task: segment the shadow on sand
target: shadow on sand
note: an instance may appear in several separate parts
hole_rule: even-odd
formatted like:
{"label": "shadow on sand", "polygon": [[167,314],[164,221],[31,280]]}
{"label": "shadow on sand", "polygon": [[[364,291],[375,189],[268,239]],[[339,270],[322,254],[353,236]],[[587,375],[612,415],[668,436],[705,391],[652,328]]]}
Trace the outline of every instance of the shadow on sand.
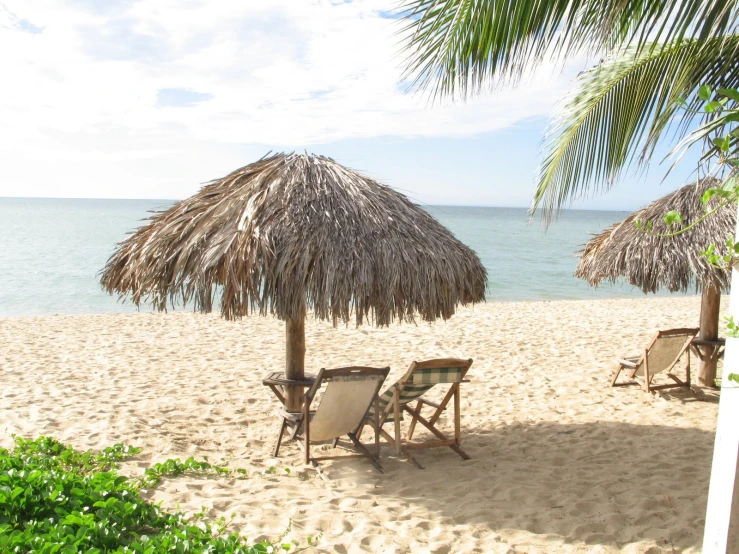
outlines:
{"label": "shadow on sand", "polygon": [[[505,530],[508,537],[521,532],[522,543],[530,542],[533,534],[538,535],[536,544],[564,543],[619,547],[636,542],[653,542],[668,552],[701,545],[714,436],[711,432],[690,428],[605,422],[570,424],[544,422],[511,424],[488,431],[468,432],[464,437],[463,447],[473,459],[465,462],[449,449],[432,449],[420,452],[418,458],[427,468],[419,471],[399,459],[388,459],[387,449],[382,454],[389,474],[378,480],[377,493],[406,500],[409,506],[420,503],[438,516],[438,525],[462,526],[479,530],[482,537]],[[396,478],[404,472],[413,472],[416,478],[406,474],[403,484],[413,480],[413,485],[399,488]]]}

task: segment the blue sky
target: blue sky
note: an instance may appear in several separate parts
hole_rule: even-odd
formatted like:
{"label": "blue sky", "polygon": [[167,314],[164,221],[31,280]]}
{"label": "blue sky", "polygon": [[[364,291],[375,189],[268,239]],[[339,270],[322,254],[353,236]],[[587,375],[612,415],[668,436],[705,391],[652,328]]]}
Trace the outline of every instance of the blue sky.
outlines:
{"label": "blue sky", "polygon": [[[0,88],[0,196],[131,198],[183,198],[195,192],[201,184],[259,158],[270,150],[305,150],[329,156],[394,186],[422,204],[529,206],[545,130],[557,104],[588,60],[576,59],[559,68],[547,63],[517,89],[507,88],[465,102],[430,105],[425,97],[406,93],[402,78],[402,61],[395,34],[398,23],[389,17],[396,0],[279,0],[245,3],[167,0],[0,0],[0,49],[13,55],[0,57],[0,70],[14,86]],[[694,159],[689,158],[662,184],[666,166],[654,166],[647,176],[629,175],[610,194],[575,201],[574,208],[633,209],[689,181]]]}

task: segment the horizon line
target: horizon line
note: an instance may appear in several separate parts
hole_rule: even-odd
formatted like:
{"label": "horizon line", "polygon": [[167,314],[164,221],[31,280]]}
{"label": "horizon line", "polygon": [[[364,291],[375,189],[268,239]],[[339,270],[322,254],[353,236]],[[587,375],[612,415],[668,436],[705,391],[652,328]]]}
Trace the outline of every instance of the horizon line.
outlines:
{"label": "horizon line", "polygon": [[[105,201],[136,201],[159,202],[178,202],[186,198],[120,198],[98,197],[49,197],[33,196],[29,197],[23,196],[0,196],[0,200],[12,199],[25,200],[82,200]],[[443,203],[437,204],[425,203],[418,203],[419,206],[438,207],[488,208],[513,209],[522,209],[529,210],[528,206],[479,204],[449,204]],[[562,208],[558,211],[597,211],[626,212],[633,211],[633,209],[621,208],[579,208],[571,207],[569,208]]]}

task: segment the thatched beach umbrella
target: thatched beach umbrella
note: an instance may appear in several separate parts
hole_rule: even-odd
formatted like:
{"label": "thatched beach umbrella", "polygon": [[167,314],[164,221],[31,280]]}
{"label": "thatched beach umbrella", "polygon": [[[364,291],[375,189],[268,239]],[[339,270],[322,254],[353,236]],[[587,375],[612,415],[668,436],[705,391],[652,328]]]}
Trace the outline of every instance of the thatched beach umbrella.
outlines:
{"label": "thatched beach umbrella", "polygon": [[[664,289],[674,292],[686,292],[693,287],[702,292],[699,339],[715,341],[718,337],[718,323],[721,292],[728,292],[730,287],[730,272],[711,265],[701,253],[714,243],[718,251],[734,233],[737,209],[731,205],[726,206],[685,233],[669,237],[654,236],[671,232],[663,220],[664,215],[673,209],[680,213],[686,226],[703,216],[709,208],[716,205],[713,200],[706,205],[701,200],[705,190],[721,185],[715,179],[704,179],[666,195],[632,214],[622,222],[615,224],[589,241],[584,248],[574,275],[595,286],[604,281],[613,282],[622,278],[646,293]],[[705,346],[698,372],[698,383],[713,387],[717,362],[711,347]],[[652,230],[644,232],[634,224],[637,220],[644,226],[652,221]]]}
{"label": "thatched beach umbrella", "polygon": [[[192,303],[201,312],[210,312],[217,302],[224,318],[231,320],[255,312],[274,315],[286,322],[286,378],[301,379],[304,375],[305,336],[304,321],[309,308],[318,319],[361,325],[365,320],[384,327],[396,318],[402,321],[448,319],[458,306],[483,300],[487,276],[479,257],[426,212],[393,189],[322,156],[277,154],[250,164],[204,186],[197,194],[150,218],[150,222],[121,243],[104,268],[100,282],[106,291],[130,298],[136,305],[149,300],[155,309],[166,310],[169,305]],[[300,408],[300,388],[287,390],[288,409]]]}

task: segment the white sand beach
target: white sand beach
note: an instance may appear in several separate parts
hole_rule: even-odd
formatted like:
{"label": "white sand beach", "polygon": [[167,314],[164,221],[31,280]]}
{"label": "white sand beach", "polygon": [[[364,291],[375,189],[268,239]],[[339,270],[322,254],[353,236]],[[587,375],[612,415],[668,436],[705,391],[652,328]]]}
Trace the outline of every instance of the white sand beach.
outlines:
{"label": "white sand beach", "polygon": [[0,444],[12,446],[11,433],[26,436],[50,435],[81,449],[99,449],[122,441],[145,450],[125,471],[132,475],[152,463],[173,457],[204,457],[250,471],[246,479],[185,477],[166,480],[152,495],[167,507],[193,513],[205,507],[209,516],[229,519],[231,528],[252,538],[280,536],[292,519],[291,537],[300,540],[323,533],[318,552],[645,553],[700,552],[719,395],[712,391],[674,389],[651,395],[636,387],[608,388],[617,357],[641,348],[658,328],[697,326],[700,297],[493,303],[462,310],[446,323],[340,328],[311,320],[306,325],[306,370],[349,365],[391,366],[390,383],[414,360],[451,356],[475,359],[462,393],[463,446],[473,459],[465,462],[449,449],[424,450],[417,457],[427,468],[420,471],[384,447],[381,460],[387,474],[379,474],[363,459],[323,462],[328,482],[302,466],[299,447],[287,442],[278,459],[270,457],[277,431],[276,398],[260,383],[264,374],[284,366],[285,334],[283,322],[256,316],[237,322],[224,322],[219,316],[188,313],[29,317],[0,319]]}

